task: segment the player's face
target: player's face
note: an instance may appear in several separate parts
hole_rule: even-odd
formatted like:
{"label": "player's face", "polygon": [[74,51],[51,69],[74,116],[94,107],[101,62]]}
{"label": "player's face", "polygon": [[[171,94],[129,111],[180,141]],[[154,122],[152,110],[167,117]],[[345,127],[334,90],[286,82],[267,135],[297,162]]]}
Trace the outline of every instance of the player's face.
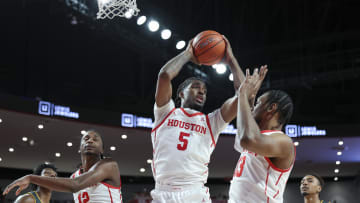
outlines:
{"label": "player's face", "polygon": [[258,124],[260,123],[262,119],[264,114],[266,111],[267,104],[266,102],[267,98],[267,94],[266,93],[258,97],[258,98],[254,107],[254,111],[253,109],[252,114]]}
{"label": "player's face", "polygon": [[301,180],[300,189],[302,195],[305,196],[312,194],[320,193],[321,189],[321,187],[319,182],[317,178],[313,176],[309,175],[307,175]]}
{"label": "player's face", "polygon": [[80,151],[82,154],[95,155],[99,155],[103,153],[103,143],[101,138],[96,132],[88,131],[87,134],[84,135],[81,140]]}
{"label": "player's face", "polygon": [[57,177],[57,173],[52,169],[50,168],[46,168],[42,170],[41,175],[41,176],[52,177]]}
{"label": "player's face", "polygon": [[189,84],[183,91],[183,99],[184,99],[183,103],[183,107],[194,109],[200,111],[201,111],[206,101],[207,89],[205,83],[201,81],[197,80],[196,80]]}

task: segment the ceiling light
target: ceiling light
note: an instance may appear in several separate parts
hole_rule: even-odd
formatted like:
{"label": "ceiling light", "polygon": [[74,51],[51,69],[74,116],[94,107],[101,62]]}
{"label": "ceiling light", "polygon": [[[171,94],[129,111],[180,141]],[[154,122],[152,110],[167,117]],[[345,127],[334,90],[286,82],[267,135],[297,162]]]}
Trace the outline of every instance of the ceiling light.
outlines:
{"label": "ceiling light", "polygon": [[340,152],[339,150],[337,153],[338,156],[341,156],[342,154],[341,150]]}
{"label": "ceiling light", "polygon": [[43,129],[44,127],[44,125],[40,124],[38,125],[38,129]]}
{"label": "ceiling light", "polygon": [[116,149],[116,147],[115,146],[111,146],[110,149],[111,151],[115,151]]}
{"label": "ceiling light", "polygon": [[149,158],[147,161],[148,164],[151,164],[152,162],[151,158],[150,160]]}
{"label": "ceiling light", "polygon": [[334,181],[338,181],[338,177],[334,177]]}
{"label": "ceiling light", "polygon": [[0,119],[0,123],[2,123],[2,119]]}
{"label": "ceiling light", "polygon": [[2,159],[0,156],[0,161],[1,163]]}
{"label": "ceiling light", "polygon": [[86,131],[85,130],[81,130],[81,134],[84,135],[86,134]]}
{"label": "ceiling light", "polygon": [[226,66],[223,64],[214,64],[213,67],[217,70],[215,71],[219,74],[222,74],[226,72]]}
{"label": "ceiling light", "polygon": [[181,40],[183,41],[178,41],[176,45],[176,48],[179,50],[184,48],[186,44],[185,41]]}
{"label": "ceiling light", "polygon": [[120,137],[123,139],[127,139],[127,135],[124,134]]}
{"label": "ceiling light", "polygon": [[171,36],[171,31],[168,29],[164,29],[161,33],[161,38],[165,40],[169,39]]}
{"label": "ceiling light", "polygon": [[35,141],[34,140],[30,140],[29,143],[30,146],[34,146],[35,145]]}
{"label": "ceiling light", "polygon": [[296,140],[294,143],[294,146],[298,146],[299,144],[298,140],[297,142]]}
{"label": "ceiling light", "polygon": [[151,32],[154,32],[158,30],[159,28],[159,24],[156,20],[152,20],[148,23],[148,27]]}
{"label": "ceiling light", "polygon": [[10,147],[9,150],[9,152],[14,152],[14,148]]}
{"label": "ceiling light", "polygon": [[229,76],[229,80],[232,81],[233,81],[233,76],[232,72]]}
{"label": "ceiling light", "polygon": [[66,146],[67,145],[69,147],[71,147],[73,145],[72,142],[67,142]]}
{"label": "ceiling light", "polygon": [[143,173],[146,171],[145,168],[140,168],[140,172]]}
{"label": "ceiling light", "polygon": [[125,17],[125,18],[129,19],[133,16],[134,10],[135,9],[130,9],[126,11],[124,15]]}
{"label": "ceiling light", "polygon": [[56,153],[55,154],[56,157],[61,157],[61,153],[58,152]]}
{"label": "ceiling light", "polygon": [[334,171],[335,173],[339,173],[339,169],[335,169]]}
{"label": "ceiling light", "polygon": [[339,142],[338,140],[338,145],[341,146],[345,143],[341,140]]}
{"label": "ceiling light", "polygon": [[147,19],[146,16],[140,16],[137,20],[137,24],[140,25],[144,24],[145,23]]}
{"label": "ceiling light", "polygon": [[340,165],[342,163],[340,161],[336,161],[336,165]]}
{"label": "ceiling light", "polygon": [[22,141],[27,142],[28,140],[28,138],[26,137],[22,137]]}

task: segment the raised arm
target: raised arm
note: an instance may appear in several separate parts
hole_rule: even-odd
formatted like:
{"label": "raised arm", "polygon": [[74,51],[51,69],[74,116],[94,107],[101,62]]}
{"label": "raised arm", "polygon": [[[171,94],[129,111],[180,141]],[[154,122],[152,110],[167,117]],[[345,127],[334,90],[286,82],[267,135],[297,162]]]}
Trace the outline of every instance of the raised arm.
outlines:
{"label": "raised arm", "polygon": [[265,135],[261,133],[260,129],[253,116],[251,110],[249,103],[249,97],[253,88],[254,88],[259,81],[259,76],[256,70],[251,77],[248,70],[246,72],[246,79],[241,86],[239,90],[238,100],[237,123],[237,129],[238,131],[236,136],[240,136],[236,139],[240,140],[241,147],[248,150],[263,156],[269,157],[286,158],[290,153],[293,149],[292,141],[289,137],[282,133],[276,133],[269,135]]}
{"label": "raised arm", "polygon": [[114,177],[120,177],[119,171],[116,161],[103,160],[96,164],[88,171],[73,179],[67,178],[48,177],[33,175],[28,175],[21,178],[8,185],[2,194],[5,195],[11,191],[15,187],[19,187],[15,194],[17,195],[23,190],[27,188],[30,183],[36,184],[36,185],[47,188],[51,190],[62,192],[69,192],[74,193],[78,191],[88,187],[96,184],[106,179],[114,180]]}
{"label": "raised arm", "polygon": [[196,63],[195,59],[193,56],[192,45],[191,47],[192,41],[190,41],[185,51],[181,52],[180,54],[173,58],[164,65],[161,69],[158,75],[157,85],[156,89],[155,100],[158,107],[160,107],[168,103],[172,96],[172,89],[171,80],[178,75],[178,74],[183,67],[185,63],[186,63],[191,60],[192,61]]}

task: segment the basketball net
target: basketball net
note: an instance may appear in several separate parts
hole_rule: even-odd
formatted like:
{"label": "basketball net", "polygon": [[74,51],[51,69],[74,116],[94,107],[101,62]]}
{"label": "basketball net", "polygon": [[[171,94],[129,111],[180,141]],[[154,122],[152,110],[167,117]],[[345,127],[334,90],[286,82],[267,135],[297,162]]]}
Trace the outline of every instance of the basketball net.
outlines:
{"label": "basketball net", "polygon": [[107,18],[112,19],[117,16],[122,17],[126,17],[126,15],[135,16],[137,16],[140,10],[137,7],[136,0],[97,0],[98,2],[98,6],[99,10],[97,14],[97,19],[103,19]]}

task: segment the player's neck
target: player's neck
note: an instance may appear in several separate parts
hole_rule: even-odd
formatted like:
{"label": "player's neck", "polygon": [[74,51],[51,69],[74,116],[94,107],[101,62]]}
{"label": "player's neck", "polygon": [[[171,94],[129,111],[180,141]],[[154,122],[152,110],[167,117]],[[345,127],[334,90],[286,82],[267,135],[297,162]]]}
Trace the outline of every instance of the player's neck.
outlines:
{"label": "player's neck", "polygon": [[321,202],[319,198],[318,194],[310,194],[305,196],[304,197],[304,203],[319,203]]}
{"label": "player's neck", "polygon": [[42,202],[43,203],[49,203],[50,201],[52,192],[49,190],[45,188],[41,187],[40,186],[36,192],[38,193],[38,194]]}
{"label": "player's neck", "polygon": [[82,155],[82,168],[83,172],[87,172],[92,166],[100,160],[100,157],[95,156],[97,155],[92,156],[94,155]]}

